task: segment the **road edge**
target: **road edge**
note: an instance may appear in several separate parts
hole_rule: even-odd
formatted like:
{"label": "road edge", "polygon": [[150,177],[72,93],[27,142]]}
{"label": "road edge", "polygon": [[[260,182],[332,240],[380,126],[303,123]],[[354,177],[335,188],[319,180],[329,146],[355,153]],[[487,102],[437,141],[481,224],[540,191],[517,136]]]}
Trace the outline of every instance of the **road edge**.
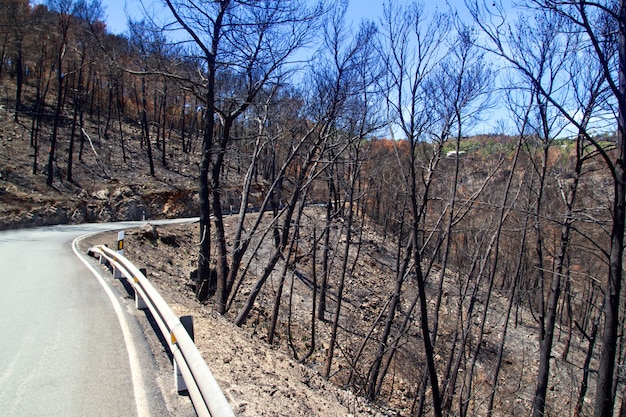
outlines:
{"label": "road edge", "polygon": [[128,355],[129,361],[135,401],[137,417],[151,417],[150,410],[147,394],[144,387],[144,379],[141,370],[139,357],[128,322],[125,316],[121,305],[118,299],[102,276],[88,261],[81,252],[79,246],[80,241],[93,234],[89,233],[75,238],[72,242],[72,248],[75,254],[87,267],[97,279],[107,295],[117,316],[123,336]]}

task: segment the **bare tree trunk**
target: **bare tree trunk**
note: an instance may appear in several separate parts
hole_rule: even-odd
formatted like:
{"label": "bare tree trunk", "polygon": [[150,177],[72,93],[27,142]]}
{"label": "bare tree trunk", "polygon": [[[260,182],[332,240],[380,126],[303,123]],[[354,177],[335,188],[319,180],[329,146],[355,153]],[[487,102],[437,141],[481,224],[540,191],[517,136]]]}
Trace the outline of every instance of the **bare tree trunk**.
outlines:
{"label": "bare tree trunk", "polygon": [[163,167],[167,168],[166,149],[167,148],[166,143],[166,134],[167,112],[167,93],[168,95],[167,87],[168,83],[164,82],[164,89],[162,98],[161,103],[161,109],[160,113],[162,114],[162,119],[160,123],[162,127],[161,128],[161,146],[162,144],[161,153],[161,162]]}
{"label": "bare tree trunk", "polygon": [[491,417],[493,414],[495,397],[499,382],[499,377],[502,366],[502,362],[507,335],[511,314],[515,299],[519,279],[524,249],[525,235],[522,240],[519,258],[513,278],[514,279],[509,300],[504,318],[504,324],[501,334],[501,338],[495,363],[495,367],[493,373],[493,387],[488,397],[487,412],[487,417]]}
{"label": "bare tree trunk", "polygon": [[[439,384],[437,372],[434,359],[434,350],[431,337],[428,319],[428,302],[426,292],[425,278],[422,269],[422,259],[421,246],[418,240],[421,221],[428,194],[427,189],[422,196],[422,208],[418,204],[417,178],[414,160],[409,167],[411,174],[411,188],[410,193],[412,218],[413,258],[419,297],[420,315],[420,328],[422,335],[423,343],[433,402],[433,410],[435,417],[442,417],[441,399],[439,391]],[[415,143],[411,139],[410,144],[411,156],[415,155]]]}
{"label": "bare tree trunk", "polygon": [[303,200],[300,205],[296,216],[293,236],[290,240],[289,246],[285,259],[278,286],[275,293],[274,306],[268,332],[268,343],[272,345],[276,329],[285,279],[290,265],[290,261],[299,238],[299,227],[305,206],[304,201],[306,198],[307,190],[303,194]]}
{"label": "bare tree trunk", "polygon": [[168,8],[183,29],[187,31],[204,53],[204,58],[206,66],[206,80],[204,132],[199,177],[199,203],[200,207],[199,234],[200,245],[198,257],[198,267],[196,279],[196,297],[200,300],[206,299],[210,292],[210,267],[211,247],[210,204],[209,197],[210,193],[209,174],[214,142],[216,84],[215,86],[216,72],[216,56],[218,52],[219,41],[222,37],[222,27],[225,14],[230,5],[230,0],[220,0],[217,6],[216,14],[212,20],[212,27],[207,28],[210,42],[206,45],[190,27],[184,16],[180,15],[178,8],[169,0],[165,0]]}
{"label": "bare tree trunk", "polygon": [[328,191],[326,206],[325,225],[323,235],[322,262],[322,277],[319,289],[320,293],[320,297],[318,305],[317,316],[320,321],[325,321],[326,303],[327,294],[326,293],[330,271],[330,239],[331,227],[333,216],[333,208],[334,182],[332,166],[328,168],[329,172],[327,181]]}
{"label": "bare tree trunk", "polygon": [[154,161],[152,151],[152,147],[150,135],[150,128],[147,116],[147,97],[146,80],[145,76],[142,76],[141,83],[141,113],[142,129],[143,137],[145,142],[147,154],[149,165],[149,172],[150,176],[155,177]]}
{"label": "bare tree trunk", "polygon": [[[390,336],[397,308],[400,301],[400,297],[404,281],[409,273],[409,261],[412,255],[412,250],[413,238],[409,243],[403,259],[396,271],[396,284],[391,296],[387,316],[385,320],[385,324],[374,360],[370,368],[369,379],[367,386],[367,396],[370,401],[374,400],[378,394],[379,388],[388,368],[384,368],[382,374],[380,370],[383,358],[388,349],[388,340]],[[392,356],[396,349],[392,349],[389,355]],[[400,247],[401,241],[399,236],[398,241]],[[402,236],[402,226],[399,235]],[[400,250],[398,250],[398,258],[400,255]]]}
{"label": "bare tree trunk", "polygon": [[[268,261],[261,275],[250,292],[244,305],[238,314],[235,320],[235,325],[241,327],[247,319],[256,299],[265,283],[273,271],[276,264],[283,256],[283,252],[287,245],[291,223],[297,203],[300,198],[302,190],[301,188],[310,168],[315,163],[315,159],[319,145],[319,142],[309,151],[298,178],[295,181],[293,186],[294,190],[290,200],[285,208],[285,213],[281,228],[279,233],[280,239]],[[304,143],[300,140],[300,144]]]}
{"label": "bare tree trunk", "polygon": [[[593,355],[594,348],[597,337],[597,332],[602,311],[598,311],[598,315],[593,321],[592,327],[588,336],[581,327],[579,329],[588,342],[588,345],[585,359],[582,367],[583,373],[579,389],[578,396],[574,410],[573,417],[578,417],[581,415],[588,387],[588,382],[590,371],[591,371],[590,366]],[[620,416],[622,415],[620,410]],[[623,402],[622,407],[623,409]]]}
{"label": "bare tree trunk", "polygon": [[221,197],[221,174],[223,167],[227,144],[230,142],[230,135],[234,119],[226,118],[221,127],[222,134],[217,141],[218,148],[214,154],[212,160],[210,172],[211,204],[213,211],[213,215],[215,228],[216,254],[216,303],[218,314],[225,314],[228,297],[228,265],[225,228],[224,224]]}
{"label": "bare tree trunk", "polygon": [[43,118],[46,98],[49,85],[50,78],[44,78],[43,57],[43,51],[40,63],[40,68],[38,71],[38,76],[36,88],[35,107],[32,118],[31,129],[31,146],[33,149],[33,160],[32,171],[33,175],[38,174],[39,143],[41,128],[41,122]]}
{"label": "bare tree trunk", "polygon": [[77,92],[75,92],[74,103],[74,108],[72,120],[72,125],[70,135],[69,145],[68,150],[68,156],[67,167],[66,180],[71,183],[73,182],[73,159],[76,129],[78,121],[78,116],[79,106],[78,101],[79,101]]}
{"label": "bare tree trunk", "polygon": [[[235,319],[235,325],[241,327],[247,319],[256,299],[265,283],[273,271],[275,266],[283,256],[283,251],[287,242],[289,225],[286,220],[283,224],[282,230],[281,241],[278,247],[276,247],[264,269],[262,274],[255,284],[242,308]],[[295,207],[295,201],[293,206],[288,206],[286,217],[290,223]]]}
{"label": "bare tree trunk", "polygon": [[[554,333],[557,317],[557,312],[561,288],[561,284],[567,251],[570,245],[570,233],[573,221],[573,206],[577,189],[578,179],[581,167],[581,156],[579,152],[578,161],[574,180],[572,184],[566,183],[564,193],[566,197],[566,219],[561,229],[560,241],[557,253],[554,260],[552,279],[547,306],[547,316],[543,324],[544,328],[543,336],[540,341],[540,352],[539,367],[537,377],[537,383],[533,405],[533,417],[542,417],[544,414],[549,374],[549,364],[551,356]],[[578,147],[580,150],[580,143]]]}
{"label": "bare tree trunk", "polygon": [[[83,91],[82,87],[83,79],[83,68],[86,58],[86,51],[84,47],[81,54],[81,60],[79,65],[78,76],[74,90],[74,108],[71,132],[70,135],[70,141],[68,151],[67,173],[66,178],[68,182],[73,182],[73,168],[74,150],[76,126],[78,122],[78,115],[80,112],[82,116]],[[82,117],[80,119],[82,128]],[[81,137],[82,135],[82,129],[81,131]]]}
{"label": "bare tree trunk", "polygon": [[613,221],[611,236],[609,267],[609,274],[606,286],[605,313],[604,329],[602,337],[602,348],[599,365],[596,389],[596,406],[593,417],[610,417],[613,412],[614,402],[612,386],[617,350],[619,315],[623,268],[624,240],[624,232],[626,225],[626,93],[626,0],[619,0],[619,67],[618,72],[619,93],[617,94],[618,108],[617,150],[619,154],[615,164],[614,198],[612,215]]}
{"label": "bare tree trunk", "polygon": [[[498,385],[498,380],[502,364],[502,360],[511,312],[514,304],[518,284],[520,277],[522,265],[526,247],[527,223],[526,217],[524,223],[522,230],[522,236],[520,240],[520,248],[513,278],[513,283],[503,327],[494,373],[493,382],[493,388],[488,397],[487,417],[492,417],[495,395]],[[508,178],[506,187],[504,191],[505,195],[503,199],[503,210],[508,204],[508,200],[507,196],[509,192],[516,171],[517,165],[523,144],[523,134],[520,135],[511,169],[511,173]],[[520,132],[524,132],[524,126],[521,127]],[[485,310],[489,307],[486,305]],[[495,273],[495,265],[494,267],[494,275]]]}
{"label": "bare tree trunk", "polygon": [[[214,115],[212,106],[214,101],[213,94],[207,94],[207,108],[212,109],[205,114],[205,122],[199,176],[199,204],[200,208],[199,231],[199,242],[198,267],[196,279],[196,296],[200,301],[204,300],[215,291],[214,284],[211,284],[210,262],[211,250],[211,229],[208,175],[213,144]],[[214,83],[214,77],[209,77],[209,87]],[[212,91],[211,86],[208,91]]]}
{"label": "bare tree trunk", "polygon": [[60,122],[63,99],[63,86],[64,76],[62,70],[63,57],[65,52],[63,47],[63,51],[59,55],[57,64],[58,66],[57,85],[57,96],[54,115],[52,135],[51,135],[49,152],[48,156],[47,173],[47,178],[46,182],[48,186],[52,186],[54,177],[54,169],[56,157],[56,152],[58,133]]}
{"label": "bare tree trunk", "polygon": [[317,229],[313,226],[312,237],[311,262],[312,266],[311,276],[312,282],[312,296],[310,320],[311,320],[310,331],[310,347],[300,360],[303,364],[315,352],[316,346],[316,312],[318,288],[317,283],[317,270],[316,266],[317,258]]}
{"label": "bare tree trunk", "polygon": [[23,73],[22,50],[22,40],[18,38],[17,42],[16,68],[16,91],[14,121],[16,122],[18,121],[19,113],[21,110],[22,97],[23,81]]}
{"label": "bare tree trunk", "polygon": [[[126,163],[127,161],[126,149],[123,130],[122,119],[124,111],[123,101],[120,96],[120,86],[118,81],[116,84],[116,92],[117,114],[119,130],[120,140],[120,144],[122,152],[123,162]],[[81,154],[82,152],[82,145],[84,141],[81,136]],[[81,111],[81,126],[82,124],[82,119],[83,111]]]}
{"label": "bare tree trunk", "polygon": [[7,50],[7,46],[9,42],[9,36],[7,33],[4,37],[0,54],[0,79],[1,81],[4,74],[5,62],[7,54],[6,55]]}
{"label": "bare tree trunk", "polygon": [[330,377],[335,346],[337,342],[337,335],[341,313],[342,302],[346,276],[348,273],[348,260],[351,243],[355,200],[355,186],[358,173],[356,169],[350,173],[352,179],[349,192],[348,207],[348,216],[345,223],[346,235],[343,253],[342,266],[340,271],[336,297],[337,298],[334,315],[331,328],[331,332],[323,375],[326,379]]}
{"label": "bare tree trunk", "polygon": [[[242,238],[244,231],[244,226],[254,172],[258,170],[259,157],[265,145],[263,141],[265,125],[268,117],[268,105],[265,105],[262,119],[258,123],[257,135],[251,161],[249,165],[244,179],[235,233],[233,240],[233,250],[228,275],[226,282],[227,288],[227,294],[231,295],[236,278],[244,255],[249,246],[252,237],[259,226],[264,213],[268,200],[267,195],[260,208],[256,223],[248,233],[246,238]],[[279,175],[283,175],[285,165]],[[224,307],[228,310],[230,303]],[[270,188],[275,187],[274,182]],[[273,176],[278,175],[274,171]],[[272,95],[270,95],[269,103]]]}

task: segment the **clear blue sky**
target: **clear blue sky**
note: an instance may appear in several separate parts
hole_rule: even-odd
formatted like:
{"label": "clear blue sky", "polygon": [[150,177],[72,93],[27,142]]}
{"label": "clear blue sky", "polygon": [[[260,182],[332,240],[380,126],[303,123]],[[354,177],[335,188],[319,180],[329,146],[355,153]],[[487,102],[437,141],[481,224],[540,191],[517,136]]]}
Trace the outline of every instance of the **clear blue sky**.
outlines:
{"label": "clear blue sky", "polygon": [[127,11],[130,16],[134,18],[140,18],[140,2],[136,0],[102,0],[102,4],[105,11],[106,21],[109,32],[116,34],[121,34],[126,30],[127,16]]}

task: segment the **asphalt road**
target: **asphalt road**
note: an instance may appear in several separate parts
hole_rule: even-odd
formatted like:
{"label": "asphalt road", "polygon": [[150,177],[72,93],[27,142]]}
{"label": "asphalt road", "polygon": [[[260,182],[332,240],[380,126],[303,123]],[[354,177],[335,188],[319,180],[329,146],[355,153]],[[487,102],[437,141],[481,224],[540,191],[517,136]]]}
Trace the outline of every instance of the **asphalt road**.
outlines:
{"label": "asphalt road", "polygon": [[137,222],[104,225],[56,226],[25,230],[0,232],[0,416],[44,416],[153,416],[188,415],[192,409],[188,398],[179,400],[173,384],[173,371],[161,368],[169,365],[164,351],[146,329],[147,318],[138,313],[109,278],[93,275],[98,269],[84,263],[74,251],[73,239],[87,233],[137,225]]}

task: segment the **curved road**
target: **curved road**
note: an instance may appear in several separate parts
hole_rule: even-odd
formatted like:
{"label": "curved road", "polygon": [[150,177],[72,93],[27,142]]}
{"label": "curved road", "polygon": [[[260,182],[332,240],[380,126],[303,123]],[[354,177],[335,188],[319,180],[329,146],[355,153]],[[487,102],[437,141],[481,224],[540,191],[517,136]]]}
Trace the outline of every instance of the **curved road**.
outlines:
{"label": "curved road", "polygon": [[138,315],[111,284],[112,279],[95,276],[96,270],[74,254],[74,239],[84,234],[113,229],[136,227],[142,223],[125,223],[72,226],[55,226],[32,229],[0,232],[0,388],[0,414],[8,416],[153,416],[188,415],[192,409],[188,398],[182,406],[176,398],[172,370],[159,369],[158,363],[168,362],[155,356],[149,345],[156,346],[157,356],[167,357],[157,341],[150,343],[145,337],[157,339],[144,333]]}

